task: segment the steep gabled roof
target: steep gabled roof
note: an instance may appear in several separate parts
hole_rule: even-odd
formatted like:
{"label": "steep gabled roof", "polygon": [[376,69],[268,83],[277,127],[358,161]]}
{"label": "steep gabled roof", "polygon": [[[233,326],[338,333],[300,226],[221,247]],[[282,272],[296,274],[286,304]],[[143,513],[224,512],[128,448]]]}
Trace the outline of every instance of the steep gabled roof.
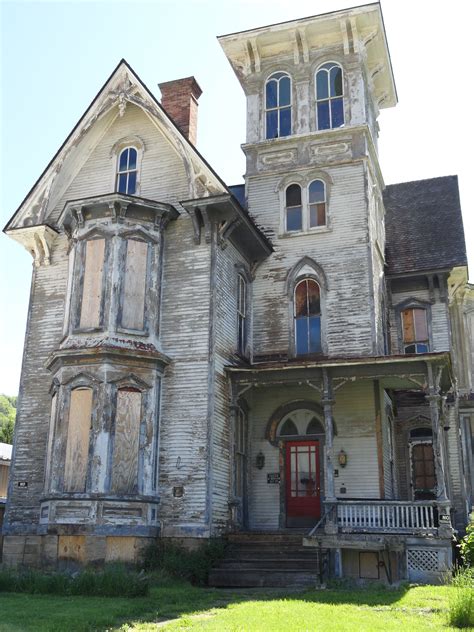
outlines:
{"label": "steep gabled roof", "polygon": [[[122,59],[97,94],[87,109],[24,199],[17,210],[4,228],[5,232],[28,224],[33,225],[42,223],[66,186],[83,163],[99,139],[91,138],[85,144],[84,139],[94,128],[103,129],[110,125],[122,108],[131,103],[142,108],[160,127],[186,160],[190,186],[190,196],[204,196],[210,194],[229,192],[224,182],[183,134],[150,91],[126,61]],[[71,154],[74,149],[74,161],[71,160]],[[71,169],[71,161],[76,165]]]}
{"label": "steep gabled roof", "polygon": [[391,185],[387,186],[383,194],[386,213],[386,257],[388,268],[388,274],[401,274],[419,271],[448,269],[458,266],[467,266],[467,259],[457,176],[446,176]]}

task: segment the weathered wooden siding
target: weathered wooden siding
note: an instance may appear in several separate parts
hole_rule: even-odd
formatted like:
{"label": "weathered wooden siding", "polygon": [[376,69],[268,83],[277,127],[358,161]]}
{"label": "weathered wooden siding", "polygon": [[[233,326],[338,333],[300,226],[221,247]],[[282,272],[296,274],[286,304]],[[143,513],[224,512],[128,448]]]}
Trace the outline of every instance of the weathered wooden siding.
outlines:
{"label": "weathered wooden siding", "polygon": [[[160,479],[159,492],[161,500],[160,509],[164,535],[199,535],[209,533],[208,461],[209,457],[208,436],[209,384],[211,265],[211,246],[203,241],[200,245],[194,245],[191,218],[183,217],[167,227],[164,251],[160,338],[163,352],[170,356],[172,361],[165,374],[162,393],[160,443]],[[182,486],[185,492],[182,497],[173,497],[173,488]]]}
{"label": "weathered wooden siding", "polygon": [[48,219],[49,223],[56,220],[66,201],[76,199],[109,193],[115,189],[116,156],[111,153],[114,146],[122,137],[139,136],[145,144],[140,173],[140,197],[171,203],[189,198],[189,186],[183,162],[162,134],[141,109],[133,105],[128,105],[123,117],[117,117],[79,171]]}
{"label": "weathered wooden siding", "polygon": [[[43,491],[46,452],[51,403],[50,389],[52,377],[45,367],[46,360],[52,351],[57,348],[62,337],[64,306],[64,298],[66,289],[68,262],[66,237],[59,237],[55,244],[52,253],[51,265],[34,268],[33,273],[28,320],[19,395],[12,462],[12,471],[9,497],[10,499],[5,518],[5,525],[18,526],[24,532],[36,532],[39,515],[39,499]],[[18,481],[28,481],[28,488],[18,487]]]}
{"label": "weathered wooden siding", "polygon": [[[375,431],[375,412],[373,383],[369,380],[344,385],[337,393],[334,409],[334,417],[338,434],[334,438],[333,460],[340,475],[335,478],[336,486],[336,497],[341,498],[379,498],[379,480]],[[313,389],[302,387],[278,387],[254,390],[248,399],[251,407],[250,418],[250,447],[249,464],[250,496],[249,501],[250,529],[277,529],[279,525],[280,503],[280,485],[267,484],[267,473],[279,472],[279,449],[270,444],[265,437],[265,430],[272,413],[281,405],[297,400],[318,401]],[[337,454],[342,448],[348,454],[348,462],[346,468],[340,468],[337,464]],[[259,471],[255,465],[256,457],[260,450],[265,456],[265,467]],[[321,449],[321,468],[323,465],[323,453]]]}
{"label": "weathered wooden siding", "polygon": [[275,245],[275,254],[258,268],[254,285],[254,354],[288,353],[292,326],[286,282],[290,270],[305,256],[311,257],[323,270],[326,276],[328,288],[323,298],[323,346],[329,355],[359,355],[373,353],[373,310],[370,295],[371,280],[369,267],[368,228],[365,173],[363,163],[357,164],[329,167],[325,171],[333,181],[328,208],[328,218],[329,230],[317,233],[279,236],[280,216],[281,211],[278,187],[282,177],[282,173],[251,177],[248,182],[249,210],[259,224],[265,226]]}

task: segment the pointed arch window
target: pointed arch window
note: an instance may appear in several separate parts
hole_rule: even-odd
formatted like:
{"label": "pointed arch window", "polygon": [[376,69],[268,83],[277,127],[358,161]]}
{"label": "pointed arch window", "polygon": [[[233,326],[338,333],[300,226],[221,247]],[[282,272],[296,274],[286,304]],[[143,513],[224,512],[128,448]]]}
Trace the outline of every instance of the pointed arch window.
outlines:
{"label": "pointed arch window", "polygon": [[296,184],[292,184],[287,187],[285,194],[285,205],[286,225],[286,229],[288,232],[297,231],[301,231],[303,226],[302,199],[302,191],[300,185]]}
{"label": "pointed arch window", "polygon": [[320,298],[320,287],[317,282],[312,279],[304,279],[295,286],[294,305],[294,319],[295,347],[296,355],[303,355],[321,352],[321,321]]}
{"label": "pointed arch window", "polygon": [[276,72],[269,77],[265,86],[266,139],[282,137],[291,135],[291,78],[287,73],[281,72]]}
{"label": "pointed arch window", "polygon": [[341,66],[333,62],[328,62],[319,67],[316,73],[316,93],[317,115],[317,130],[337,128],[344,125],[343,81],[343,72]]}
{"label": "pointed arch window", "polygon": [[116,191],[123,194],[134,195],[137,189],[138,161],[138,155],[137,150],[133,147],[127,147],[121,151],[118,158],[116,182]]}

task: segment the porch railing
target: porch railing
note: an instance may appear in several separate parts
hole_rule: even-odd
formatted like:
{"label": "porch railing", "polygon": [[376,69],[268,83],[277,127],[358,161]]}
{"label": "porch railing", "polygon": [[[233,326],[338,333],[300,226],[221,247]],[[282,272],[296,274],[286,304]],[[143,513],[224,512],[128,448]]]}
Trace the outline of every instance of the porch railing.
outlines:
{"label": "porch railing", "polygon": [[397,532],[401,533],[420,532],[433,532],[438,526],[438,509],[435,503],[420,501],[415,502],[395,501],[336,501],[335,505],[338,529],[343,532]]}

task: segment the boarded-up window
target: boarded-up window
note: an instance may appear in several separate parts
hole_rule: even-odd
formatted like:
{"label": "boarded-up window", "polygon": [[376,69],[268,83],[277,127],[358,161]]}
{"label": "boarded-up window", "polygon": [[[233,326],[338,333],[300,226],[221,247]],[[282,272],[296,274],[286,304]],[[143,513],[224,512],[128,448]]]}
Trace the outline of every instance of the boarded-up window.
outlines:
{"label": "boarded-up window", "polygon": [[104,263],[105,243],[105,239],[95,239],[86,242],[85,265],[83,283],[82,300],[80,314],[80,328],[92,328],[100,326],[100,317]]}
{"label": "boarded-up window", "polygon": [[89,449],[89,438],[91,422],[93,391],[89,388],[78,388],[71,391],[67,440],[64,482],[64,487],[65,491],[76,492],[81,492],[85,491]]}
{"label": "boarded-up window", "polygon": [[49,482],[50,475],[52,463],[52,448],[55,430],[55,424],[57,404],[57,393],[53,393],[51,404],[51,409],[50,424],[48,442],[47,457],[47,461],[45,475],[45,488],[48,486]]}
{"label": "boarded-up window", "polygon": [[111,491],[117,494],[129,494],[137,491],[139,437],[141,410],[141,392],[132,388],[118,389],[113,456]]}
{"label": "boarded-up window", "polygon": [[147,262],[148,244],[144,242],[131,239],[127,241],[127,245],[122,311],[121,326],[127,329],[142,330],[144,327],[144,314],[145,296],[147,276],[146,272],[147,268]]}
{"label": "boarded-up window", "polygon": [[403,340],[405,353],[425,353],[429,351],[428,328],[427,323],[426,310],[421,308],[413,308],[402,311]]}

